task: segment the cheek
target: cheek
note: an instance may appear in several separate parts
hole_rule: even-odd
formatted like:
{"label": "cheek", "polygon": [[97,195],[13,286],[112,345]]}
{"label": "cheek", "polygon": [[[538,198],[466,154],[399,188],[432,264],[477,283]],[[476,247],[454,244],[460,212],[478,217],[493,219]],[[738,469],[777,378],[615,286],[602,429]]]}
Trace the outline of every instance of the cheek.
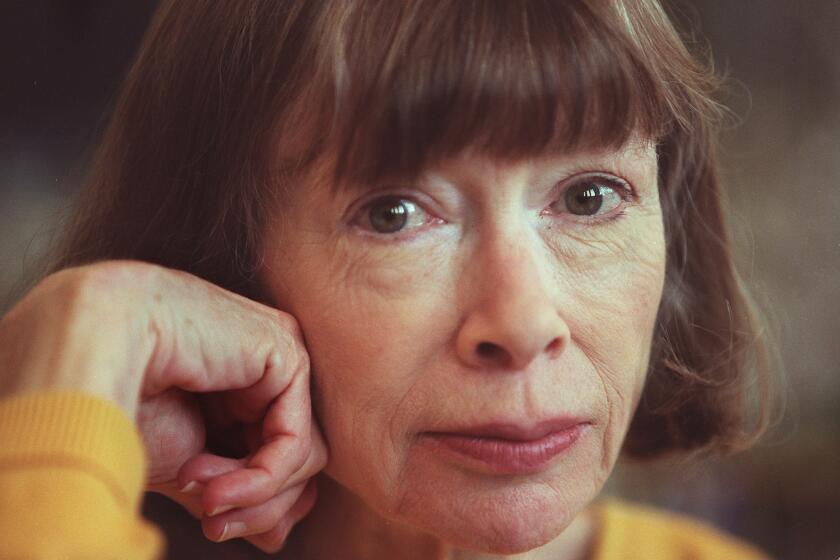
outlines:
{"label": "cheek", "polygon": [[[297,287],[288,300],[290,311],[298,320],[305,335],[312,363],[314,403],[331,449],[327,472],[364,495],[371,488],[394,488],[407,454],[405,432],[415,419],[424,384],[423,373],[451,335],[445,304],[452,296],[446,291],[450,281],[449,261],[440,258],[438,249],[419,252],[412,258],[380,251],[364,253],[346,251],[338,242],[321,254],[311,251],[292,268],[295,277],[283,283]],[[359,472],[379,480],[355,480]]]}
{"label": "cheek", "polygon": [[639,227],[621,243],[617,243],[609,256],[590,258],[585,266],[579,266],[574,277],[564,279],[569,305],[566,315],[572,338],[572,351],[579,351],[585,356],[582,360],[594,370],[594,378],[599,382],[604,416],[602,447],[602,466],[605,478],[616,459],[645,382],[657,313],[662,295],[665,270],[664,238],[659,220],[651,220],[646,227]]}

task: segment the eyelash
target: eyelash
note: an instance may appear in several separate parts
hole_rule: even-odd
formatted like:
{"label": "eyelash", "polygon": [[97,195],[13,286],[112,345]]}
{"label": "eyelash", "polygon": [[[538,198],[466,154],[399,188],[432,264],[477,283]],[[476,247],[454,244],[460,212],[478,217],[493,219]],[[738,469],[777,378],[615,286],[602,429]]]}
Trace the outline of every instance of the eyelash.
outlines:
{"label": "eyelash", "polygon": [[[571,188],[589,181],[598,182],[614,191],[621,200],[618,210],[611,211],[608,215],[579,215],[568,212],[559,212],[573,217],[573,220],[591,226],[615,221],[624,215],[624,204],[637,199],[635,191],[627,180],[610,174],[596,173],[579,173],[568,179],[559,182],[556,188],[556,193],[549,208],[558,202],[565,202],[564,197]],[[387,242],[405,242],[410,241],[427,229],[428,224],[443,221],[439,218],[432,217],[421,226],[407,232],[386,233],[378,232],[356,225],[360,221],[369,221],[369,211],[378,204],[390,200],[396,202],[408,202],[425,213],[431,215],[424,207],[424,204],[417,202],[413,196],[397,193],[381,195],[364,203],[354,215],[353,223],[355,227],[364,231],[365,235]],[[543,211],[540,215],[553,214],[549,211]]]}
{"label": "eyelash", "polygon": [[[428,224],[433,223],[443,223],[442,219],[434,217],[429,211],[425,209],[425,205],[417,201],[413,196],[397,193],[393,193],[379,196],[363,204],[358,211],[354,213],[353,223],[355,227],[363,231],[365,235],[375,239],[387,242],[409,241],[427,229]],[[422,226],[415,228],[406,232],[400,231],[396,233],[383,233],[374,231],[368,228],[361,227],[356,223],[368,221],[370,210],[377,205],[388,201],[403,202],[407,202],[419,209],[422,212],[430,216],[430,218],[424,222]]]}
{"label": "eyelash", "polygon": [[617,194],[621,201],[615,211],[601,215],[578,215],[566,212],[575,221],[590,225],[614,221],[624,215],[624,204],[637,200],[636,192],[627,180],[610,174],[598,173],[584,173],[575,175],[570,179],[558,182],[558,188],[554,198],[555,202],[564,201],[564,196],[574,187],[588,183],[597,183],[601,186],[607,186]]}

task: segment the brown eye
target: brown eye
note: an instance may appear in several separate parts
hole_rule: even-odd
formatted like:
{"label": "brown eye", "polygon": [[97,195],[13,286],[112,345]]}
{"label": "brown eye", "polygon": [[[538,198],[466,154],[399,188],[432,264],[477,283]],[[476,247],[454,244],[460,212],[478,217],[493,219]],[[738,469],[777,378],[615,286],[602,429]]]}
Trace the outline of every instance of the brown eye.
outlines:
{"label": "brown eye", "polygon": [[402,230],[413,216],[418,213],[418,207],[410,201],[403,198],[395,197],[385,197],[375,201],[367,208],[367,219],[371,228],[378,233],[387,234],[391,234],[396,233]]}
{"label": "brown eye", "polygon": [[608,213],[620,205],[623,199],[620,191],[621,187],[611,185],[609,181],[598,178],[593,178],[581,181],[570,186],[564,193],[565,210],[573,215],[586,216],[591,216]]}

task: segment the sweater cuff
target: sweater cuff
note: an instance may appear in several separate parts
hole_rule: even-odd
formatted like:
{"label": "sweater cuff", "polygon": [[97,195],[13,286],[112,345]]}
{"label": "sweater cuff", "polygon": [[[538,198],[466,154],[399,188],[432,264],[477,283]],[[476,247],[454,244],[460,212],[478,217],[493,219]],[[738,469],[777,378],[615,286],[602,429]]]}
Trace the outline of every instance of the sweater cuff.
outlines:
{"label": "sweater cuff", "polygon": [[134,510],[138,508],[145,481],[145,452],[141,437],[135,425],[120,408],[106,400],[85,393],[35,393],[11,396],[0,401],[0,468],[29,468],[62,466],[87,471],[101,480],[120,504]]}

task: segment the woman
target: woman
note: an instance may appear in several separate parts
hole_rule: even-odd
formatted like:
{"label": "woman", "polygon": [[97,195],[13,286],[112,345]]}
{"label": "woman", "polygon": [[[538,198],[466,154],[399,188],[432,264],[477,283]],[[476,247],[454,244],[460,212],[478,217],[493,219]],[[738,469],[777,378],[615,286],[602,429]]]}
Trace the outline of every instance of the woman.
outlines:
{"label": "woman", "polygon": [[[170,1],[160,7],[129,76],[54,271],[0,321],[3,364],[0,492],[16,513],[0,516],[1,535],[14,554],[150,558],[161,551],[159,533],[136,515],[141,486],[165,494],[200,519],[205,536],[216,542],[242,537],[285,558],[486,558],[517,554],[519,558],[761,558],[756,550],[698,525],[595,499],[620,453],[645,460],[674,452],[738,449],[765,425],[768,384],[748,306],[733,269],[715,172],[714,129],[720,111],[709,96],[714,80],[688,54],[661,8],[651,0],[548,2],[448,2]],[[747,390],[757,387],[762,410],[749,416]],[[213,545],[218,557],[233,558],[232,550]],[[136,420],[145,449],[126,418]]]}

